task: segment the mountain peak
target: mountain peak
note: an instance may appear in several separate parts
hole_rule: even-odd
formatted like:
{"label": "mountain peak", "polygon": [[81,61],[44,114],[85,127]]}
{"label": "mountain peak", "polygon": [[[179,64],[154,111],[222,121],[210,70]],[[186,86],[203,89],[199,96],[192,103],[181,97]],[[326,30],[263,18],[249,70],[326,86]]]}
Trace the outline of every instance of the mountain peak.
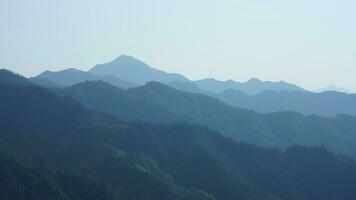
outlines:
{"label": "mountain peak", "polygon": [[147,64],[139,60],[134,57],[126,55],[121,55],[119,56],[111,62],[113,63],[117,63],[130,64],[128,63],[132,64],[145,65],[145,67],[150,67]]}
{"label": "mountain peak", "polygon": [[254,77],[252,78],[251,78],[246,82],[249,83],[258,83],[263,82],[259,79]]}
{"label": "mountain peak", "polygon": [[144,84],[150,81],[156,81],[164,83],[174,81],[188,81],[188,79],[181,75],[177,74],[168,73],[154,68],[143,62],[131,56],[121,55],[109,63],[99,64],[93,67],[89,72],[98,75],[110,75],[115,76],[118,78],[132,82],[136,84]]}
{"label": "mountain peak", "polygon": [[354,92],[352,91],[342,87],[337,86],[337,85],[332,84],[324,88],[317,90],[316,92],[320,93],[321,92],[334,91],[343,93],[347,93],[350,94]]}

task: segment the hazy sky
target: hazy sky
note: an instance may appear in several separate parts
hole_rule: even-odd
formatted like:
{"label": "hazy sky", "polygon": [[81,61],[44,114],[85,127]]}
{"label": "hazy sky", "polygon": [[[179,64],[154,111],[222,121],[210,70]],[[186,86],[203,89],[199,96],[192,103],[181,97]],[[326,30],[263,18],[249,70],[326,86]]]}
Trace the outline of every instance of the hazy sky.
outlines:
{"label": "hazy sky", "polygon": [[28,76],[35,75],[44,70],[56,70],[72,67],[87,69],[98,63],[108,62],[121,54],[131,55],[142,60],[155,67],[170,72],[178,72],[192,79],[211,77],[244,81],[252,77],[273,81],[282,80],[298,84],[309,89],[315,89],[333,83],[356,91],[356,0],[300,0],[296,1],[288,0],[84,0],[0,0],[0,67],[4,67]]}

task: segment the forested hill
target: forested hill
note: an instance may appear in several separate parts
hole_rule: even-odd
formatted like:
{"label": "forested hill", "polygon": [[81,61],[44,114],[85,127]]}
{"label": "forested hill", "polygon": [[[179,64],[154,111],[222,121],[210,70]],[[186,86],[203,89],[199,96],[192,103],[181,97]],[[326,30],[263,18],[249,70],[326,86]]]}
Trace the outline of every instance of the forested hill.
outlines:
{"label": "forested hill", "polygon": [[[52,199],[64,199],[59,195],[69,195],[69,199],[85,199],[96,198],[98,194],[106,195],[96,199],[144,199],[182,199],[189,200],[210,199],[227,200],[231,199],[254,200],[274,199],[299,200],[328,200],[351,199],[356,195],[356,163],[348,158],[338,156],[321,147],[313,147],[293,146],[282,152],[272,149],[267,149],[234,141],[204,127],[196,125],[177,124],[154,125],[143,123],[132,123],[122,122],[107,115],[89,111],[73,100],[57,96],[49,91],[35,86],[0,81],[0,140],[3,148],[14,161],[0,159],[1,176],[7,175],[0,181],[3,185],[7,182],[7,187],[1,187],[0,194],[1,199],[17,199],[18,192],[34,191],[33,196],[37,191],[30,188],[40,186],[42,194],[53,194]],[[21,157],[49,164],[22,164]],[[29,181],[23,181],[22,177],[11,176],[11,174],[22,174]],[[70,174],[80,168],[81,173]],[[53,171],[47,170],[53,166]]]}
{"label": "forested hill", "polygon": [[169,123],[184,122],[200,124],[208,127],[236,140],[264,146],[285,148],[290,145],[296,144],[312,146],[315,145],[324,145],[336,152],[341,153],[355,157],[356,153],[356,117],[345,115],[339,115],[336,117],[321,117],[314,115],[308,116],[293,112],[279,112],[268,114],[259,114],[250,110],[240,109],[230,106],[214,98],[200,94],[195,94],[176,90],[162,84],[155,82],[151,82],[143,86],[127,90],[122,90],[104,82],[86,82],[78,84],[63,90],[59,91],[60,94],[71,97],[79,101],[87,107],[95,110],[113,115],[120,119],[128,121],[142,121],[154,123]]}

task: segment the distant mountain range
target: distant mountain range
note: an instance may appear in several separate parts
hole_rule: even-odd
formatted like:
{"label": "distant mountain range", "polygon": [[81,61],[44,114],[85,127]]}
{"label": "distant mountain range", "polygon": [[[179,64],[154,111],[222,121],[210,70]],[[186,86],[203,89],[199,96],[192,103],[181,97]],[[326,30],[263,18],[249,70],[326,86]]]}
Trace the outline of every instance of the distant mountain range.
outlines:
{"label": "distant mountain range", "polygon": [[66,70],[55,72],[46,71],[36,77],[36,78],[47,79],[55,83],[66,86],[75,84],[80,82],[87,81],[101,80],[112,84],[119,87],[128,88],[134,85],[143,85],[151,81],[161,82],[177,89],[191,92],[208,93],[217,94],[229,89],[234,89],[239,90],[248,94],[256,94],[266,90],[306,91],[305,90],[295,85],[284,82],[283,81],[279,82],[261,81],[255,78],[243,83],[230,80],[228,81],[220,81],[213,79],[205,79],[197,81],[192,81],[182,75],[174,73],[168,73],[154,68],[141,61],[130,56],[122,55],[110,62],[109,63],[99,64],[95,66],[87,72],[71,68]]}
{"label": "distant mountain range", "polygon": [[[195,123],[211,123],[212,127],[219,128],[252,138],[259,136],[261,140],[276,139],[282,141],[298,139],[309,145],[318,142],[336,150],[342,147],[355,149],[355,116],[340,116],[336,118],[307,117],[296,113],[289,112],[264,115],[245,110],[236,109],[208,96],[179,91],[157,82],[152,82],[137,88],[124,90],[101,81],[84,82],[64,89],[39,87],[22,77],[3,70],[0,74],[0,199],[72,200],[76,199],[95,200],[99,199],[108,200],[236,200],[328,200],[353,199],[356,195],[356,162],[350,158],[334,154],[324,147],[291,146],[283,150],[264,148],[236,141]],[[140,122],[126,122],[132,118],[145,119]],[[113,116],[88,109],[105,110]],[[160,124],[168,120],[175,123]],[[150,124],[146,121],[153,121],[158,124]],[[86,107],[82,106],[76,99],[80,100]],[[183,119],[190,123],[179,123]],[[123,121],[112,116],[121,117]],[[231,128],[238,128],[234,132]]]}
{"label": "distant mountain range", "polygon": [[290,111],[299,112],[305,114],[313,114],[332,117],[342,113],[352,115],[356,115],[356,94],[349,94],[332,91],[318,93],[295,91],[279,91],[267,90],[261,93],[254,95],[246,95],[245,93],[235,90],[227,90],[216,96],[221,100],[233,106],[254,110],[261,113],[266,113],[282,111]]}
{"label": "distant mountain range", "polygon": [[354,92],[345,88],[336,86],[337,85],[330,85],[326,87],[315,91],[316,92],[318,93],[330,91],[345,93],[349,94],[354,93]]}
{"label": "distant mountain range", "polygon": [[256,78],[253,78],[244,83],[231,80],[225,81],[219,81],[211,78],[209,79],[204,79],[197,81],[194,82],[198,87],[204,90],[214,93],[220,93],[225,91],[231,89],[237,90],[249,95],[257,94],[267,90],[284,91],[306,91],[306,90],[302,88],[292,84],[288,83],[282,81],[278,82],[262,81]]}
{"label": "distant mountain range", "polygon": [[101,80],[112,84],[118,87],[123,88],[128,88],[136,86],[136,85],[130,82],[122,80],[114,76],[110,75],[104,75],[102,76],[93,74],[89,72],[82,71],[74,68],[70,68],[68,69],[55,72],[47,71],[46,71],[37,76],[31,79],[36,83],[44,86],[55,87],[68,86],[82,82],[86,81],[90,81]]}
{"label": "distant mountain range", "polygon": [[106,113],[126,121],[140,121],[152,123],[191,123],[204,125],[223,134],[224,135],[233,139],[263,146],[284,148],[293,144],[308,145],[324,145],[336,152],[352,156],[356,154],[356,136],[353,134],[356,130],[356,117],[345,115],[339,115],[333,118],[314,116],[307,116],[293,112],[281,112],[266,114],[260,114],[253,111],[242,109],[238,109],[228,105],[215,98],[201,94],[196,94],[177,90],[157,82],[150,82],[145,85],[127,90],[120,89],[104,82],[87,82],[78,84],[60,91],[59,89],[58,94],[70,97],[77,100],[87,107],[91,109]]}
{"label": "distant mountain range", "polygon": [[[231,80],[225,81],[221,81],[210,78],[196,81],[192,81],[180,74],[168,73],[154,68],[132,57],[123,55],[108,63],[96,65],[87,72],[72,68],[56,72],[52,72],[46,71],[30,80],[36,84],[51,88],[56,87],[66,87],[86,81],[95,81],[100,80],[111,84],[120,88],[127,89],[146,84],[151,81],[161,82],[173,88],[184,91],[194,93],[199,93],[218,98],[228,104],[236,107],[254,110],[258,112],[265,113],[281,111],[293,111],[305,114],[314,114],[326,116],[335,116],[340,113],[356,115],[356,105],[355,96],[337,92],[328,92],[312,93],[296,85],[282,81],[278,82],[264,81],[254,78],[244,82],[239,82]],[[331,86],[320,91],[340,91],[351,92],[335,86]]]}

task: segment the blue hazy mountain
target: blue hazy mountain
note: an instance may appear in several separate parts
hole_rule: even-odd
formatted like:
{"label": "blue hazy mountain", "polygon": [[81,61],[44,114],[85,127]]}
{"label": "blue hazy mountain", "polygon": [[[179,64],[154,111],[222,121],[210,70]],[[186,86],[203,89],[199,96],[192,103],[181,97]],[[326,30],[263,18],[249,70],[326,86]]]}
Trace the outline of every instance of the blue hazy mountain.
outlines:
{"label": "blue hazy mountain", "polygon": [[40,85],[46,85],[50,84],[51,85],[56,84],[64,86],[68,86],[82,82],[87,81],[93,81],[100,80],[104,81],[121,88],[129,88],[135,86],[133,83],[119,79],[119,78],[109,75],[101,76],[93,74],[89,72],[83,71],[74,68],[70,68],[68,69],[55,72],[47,71],[46,71],[42,73],[36,77],[33,78],[34,81]]}
{"label": "blue hazy mountain", "polygon": [[42,86],[53,87],[54,84],[58,84],[62,86],[67,86],[86,81],[90,81],[101,80],[122,88],[129,88],[135,85],[143,85],[151,81],[161,82],[173,88],[188,92],[208,94],[209,95],[214,96],[228,89],[233,89],[241,91],[247,94],[256,94],[266,90],[275,90],[279,91],[283,90],[290,91],[305,91],[304,89],[295,85],[281,81],[279,82],[261,81],[255,78],[253,78],[246,82],[239,82],[231,80],[225,81],[220,81],[210,78],[196,81],[192,81],[180,74],[176,73],[170,73],[159,70],[131,56],[121,55],[112,61],[107,63],[96,65],[87,72],[72,68],[56,72],[51,72],[47,71],[34,78],[33,82]]}
{"label": "blue hazy mountain", "polygon": [[354,93],[354,92],[348,89],[334,85],[333,84],[328,86],[324,88],[321,88],[321,89],[314,91],[318,93],[324,92],[331,91],[332,91],[344,93],[350,94]]}
{"label": "blue hazy mountain", "polygon": [[215,97],[217,95],[215,94],[210,92],[202,89],[197,86],[193,81],[187,82],[176,81],[173,81],[164,83],[166,85],[172,88],[183,91],[193,93],[199,93]]}
{"label": "blue hazy mountain", "polygon": [[0,82],[4,82],[9,83],[23,85],[28,85],[32,82],[22,76],[14,73],[6,69],[0,69]]}
{"label": "blue hazy mountain", "polygon": [[241,108],[251,109],[263,113],[267,113],[281,111],[290,111],[299,112],[305,114],[313,114],[325,116],[335,116],[339,114],[345,114],[356,115],[356,94],[347,94],[333,91],[318,93],[294,91],[274,91],[270,90],[254,95],[246,95],[245,93],[231,89],[225,91],[218,96],[219,99],[231,105]]}
{"label": "blue hazy mountain", "polygon": [[130,56],[123,55],[108,63],[103,64],[99,64],[92,68],[89,72],[99,75],[112,75],[121,79],[129,81],[141,85],[146,83],[150,81],[157,81],[162,83],[175,81],[188,82],[189,80],[182,75],[173,73],[169,73],[153,68],[146,64]]}
{"label": "blue hazy mountain", "polygon": [[226,90],[230,89],[234,89],[245,93],[250,95],[253,94],[257,94],[262,92],[266,90],[287,91],[304,91],[306,90],[302,88],[293,84],[288,83],[283,81],[277,82],[266,81],[262,81],[256,78],[252,78],[246,82],[239,82],[231,80],[224,81],[220,81],[212,78],[207,78],[209,79],[204,79],[196,81],[195,82],[196,85],[200,88],[207,91],[214,93],[220,93]]}
{"label": "blue hazy mountain", "polygon": [[134,83],[141,85],[151,81],[154,81],[163,83],[177,89],[190,92],[208,94],[219,93],[227,89],[236,89],[244,92],[248,94],[254,94],[259,93],[265,90],[272,90],[305,91],[304,89],[295,85],[284,82],[283,81],[279,82],[261,81],[255,78],[253,78],[244,83],[228,80],[230,81],[218,81],[214,79],[205,79],[197,81],[191,81],[182,75],[174,73],[169,73],[156,69],[137,59],[130,56],[123,55],[108,63],[97,65],[90,70],[91,73],[99,75],[113,75],[123,80],[127,80]]}
{"label": "blue hazy mountain", "polygon": [[41,86],[47,88],[61,88],[65,87],[65,86],[59,83],[55,82],[50,79],[46,78],[34,77],[28,79],[33,83],[33,84]]}
{"label": "blue hazy mountain", "polygon": [[[192,124],[164,124],[132,123],[118,120],[111,116],[86,109],[73,99],[58,96],[46,89],[30,84],[18,84],[23,80],[13,81],[19,77],[15,76],[0,83],[0,182],[1,188],[0,199],[9,200],[25,199],[52,200],[95,200],[99,199],[108,200],[237,200],[336,200],[353,199],[356,194],[356,164],[352,159],[332,153],[324,147],[291,146],[282,151],[276,149],[264,148],[235,141],[205,127]],[[158,100],[162,92],[172,96],[176,104],[185,100],[184,93],[174,90],[159,83],[151,83],[138,89],[143,95],[154,95],[156,89],[161,90],[153,99]],[[130,90],[123,90],[100,81],[80,84],[90,93],[90,84],[94,85],[101,92],[107,92],[111,89],[130,93]],[[293,126],[280,120],[288,117],[293,122],[301,122],[287,113],[280,119],[268,119],[272,122],[285,126]],[[149,100],[144,100],[142,105],[152,105]],[[180,98],[174,99],[174,94],[180,94]],[[312,122],[316,126],[320,126],[317,120]],[[106,91],[101,90],[110,85]],[[135,98],[136,103],[142,100]],[[339,120],[344,123],[344,119]]]}
{"label": "blue hazy mountain", "polygon": [[118,88],[104,82],[85,82],[60,91],[61,95],[69,96],[79,101],[84,105],[91,109],[106,113],[126,121],[143,121],[153,123],[188,123],[201,124],[219,132],[226,136],[236,140],[264,146],[284,148],[292,144],[307,145],[323,145],[331,149],[336,152],[352,156],[356,156],[356,138],[353,133],[356,131],[356,116],[340,115],[332,118],[316,116],[317,115],[308,116],[294,112],[281,112],[266,114],[262,114],[249,110],[236,108],[228,105],[215,98],[206,95],[190,93],[177,90],[157,82],[150,82],[146,85],[126,90]]}

